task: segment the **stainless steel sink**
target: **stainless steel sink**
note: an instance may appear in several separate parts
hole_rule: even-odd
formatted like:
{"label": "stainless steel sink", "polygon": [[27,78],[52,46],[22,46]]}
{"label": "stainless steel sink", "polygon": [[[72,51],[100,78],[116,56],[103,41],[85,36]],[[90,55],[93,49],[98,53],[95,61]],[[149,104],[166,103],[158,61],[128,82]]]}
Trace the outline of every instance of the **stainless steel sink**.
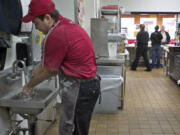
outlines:
{"label": "stainless steel sink", "polygon": [[8,94],[12,92],[12,90],[19,89],[17,88],[22,87],[21,78],[19,77],[17,77],[13,79],[10,77],[9,76],[11,72],[11,70],[7,70],[3,72],[0,72],[0,99]]}
{"label": "stainless steel sink", "polygon": [[52,100],[52,99],[56,97],[58,93],[58,90],[52,90],[48,88],[36,88],[35,91],[35,93],[31,98],[22,96],[21,92],[18,93],[13,95],[14,94],[8,95],[0,99],[0,106],[4,107],[8,107],[13,112],[21,114],[27,114],[36,115],[42,112],[48,105]]}
{"label": "stainless steel sink", "polygon": [[[55,88],[55,83],[53,79],[47,80],[41,83],[37,86],[35,88],[35,95],[31,98],[26,98],[22,96],[21,92],[23,87],[22,84],[22,80],[21,76],[17,76],[16,78],[11,77],[12,69],[8,69],[1,72],[0,73],[0,107],[6,107],[10,109],[13,112],[21,114],[31,114],[36,115],[43,111],[53,99],[57,96],[58,92],[58,90],[59,89]],[[31,69],[28,69],[27,77],[30,78],[32,70]]]}

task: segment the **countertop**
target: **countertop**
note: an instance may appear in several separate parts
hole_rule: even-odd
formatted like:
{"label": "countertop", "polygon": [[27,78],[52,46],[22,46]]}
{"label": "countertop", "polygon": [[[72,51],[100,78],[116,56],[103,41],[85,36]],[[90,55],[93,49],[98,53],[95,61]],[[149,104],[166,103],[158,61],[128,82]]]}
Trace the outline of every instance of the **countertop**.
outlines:
{"label": "countertop", "polygon": [[109,66],[107,65],[112,66],[118,66],[123,64],[124,62],[125,64],[125,58],[122,56],[118,55],[114,57],[100,57],[96,59],[97,66],[98,65],[100,65]]}
{"label": "countertop", "polygon": [[[161,45],[161,46],[172,47],[180,47],[180,46],[176,46],[173,44],[169,44],[165,45]],[[127,48],[135,47],[135,44],[127,44],[126,47]],[[151,44],[148,44],[148,47],[151,47]]]}

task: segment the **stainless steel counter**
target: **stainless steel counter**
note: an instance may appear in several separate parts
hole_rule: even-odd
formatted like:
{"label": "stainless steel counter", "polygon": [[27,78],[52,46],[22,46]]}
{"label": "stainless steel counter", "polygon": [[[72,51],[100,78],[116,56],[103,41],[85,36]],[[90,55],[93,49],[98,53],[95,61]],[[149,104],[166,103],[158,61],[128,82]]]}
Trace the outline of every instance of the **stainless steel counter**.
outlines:
{"label": "stainless steel counter", "polygon": [[123,64],[124,62],[125,64],[125,58],[122,56],[118,56],[114,57],[100,57],[97,59],[96,60],[97,65],[106,66],[119,66]]}
{"label": "stainless steel counter", "polygon": [[[34,95],[30,98],[22,96],[23,95],[19,92],[18,94],[9,94],[4,97],[0,99],[0,106],[5,107],[9,107],[12,112],[20,114],[27,114],[36,115],[42,112],[48,105],[52,100],[52,99],[56,98],[58,91],[59,90],[53,90],[46,88],[41,88],[37,89],[36,87],[36,91]],[[17,91],[19,91],[18,89]]]}
{"label": "stainless steel counter", "polygon": [[[37,116],[38,119],[49,120],[53,121],[51,122],[46,122],[38,120],[36,126],[36,134],[39,135],[43,135],[55,119],[56,108],[54,107],[56,100],[56,96],[58,93],[58,89],[56,89],[55,84],[55,80],[53,79],[47,80],[40,84],[36,87],[35,88],[37,92],[36,93],[32,98],[25,98],[19,95],[20,91],[21,92],[23,87],[22,84],[22,80],[21,76],[19,76],[14,79],[11,78],[12,69],[7,69],[5,70],[0,72],[0,106],[1,112],[0,121],[5,120],[2,124],[10,125],[3,129],[3,134],[1,135],[5,135],[4,132],[9,131],[11,126],[14,127],[13,123],[14,123],[11,118],[13,116],[9,116],[9,110],[17,114],[27,114],[24,116]],[[2,109],[7,110],[6,112],[8,116],[4,119],[3,117],[6,115],[2,115]],[[30,74],[29,74],[33,68],[29,67],[27,68],[28,72],[28,76],[30,76]],[[28,127],[25,123],[25,125],[22,124],[23,127]],[[14,121],[17,118],[13,118]],[[8,108],[10,109],[5,109]],[[0,125],[3,126],[5,125]]]}
{"label": "stainless steel counter", "polygon": [[116,113],[118,108],[123,108],[124,100],[125,87],[126,79],[126,54],[124,53],[125,54],[121,54],[115,57],[98,57],[100,58],[96,59],[97,67],[97,74],[100,75],[101,79],[101,86],[102,98],[102,102],[100,105],[97,101],[95,108],[95,112],[98,113]]}
{"label": "stainless steel counter", "polygon": [[56,88],[55,87],[55,83],[52,84],[54,84],[54,88],[48,88],[48,83],[51,83],[52,80],[47,81],[47,80],[43,82],[35,88],[35,95],[30,98],[23,97],[21,93],[23,87],[22,84],[22,80],[21,76],[19,76],[14,79],[13,80],[10,76],[11,72],[11,68],[0,73],[0,106],[4,107],[8,107],[12,110],[11,111],[18,113],[35,114],[40,113],[51,101],[58,93],[58,89]]}

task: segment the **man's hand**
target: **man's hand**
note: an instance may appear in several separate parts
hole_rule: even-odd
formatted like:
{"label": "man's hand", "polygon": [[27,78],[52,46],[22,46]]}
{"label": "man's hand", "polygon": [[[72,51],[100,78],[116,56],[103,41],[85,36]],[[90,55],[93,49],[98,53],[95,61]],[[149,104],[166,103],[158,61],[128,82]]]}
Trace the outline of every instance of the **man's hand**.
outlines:
{"label": "man's hand", "polygon": [[32,88],[43,81],[53,76],[57,75],[57,71],[50,71],[47,69],[41,66],[38,67],[32,72],[31,79],[24,87],[22,93],[23,95],[30,96],[33,94],[33,90]]}
{"label": "man's hand", "polygon": [[28,97],[33,95],[33,88],[29,87],[26,85],[23,87],[22,93],[24,96],[28,96]]}

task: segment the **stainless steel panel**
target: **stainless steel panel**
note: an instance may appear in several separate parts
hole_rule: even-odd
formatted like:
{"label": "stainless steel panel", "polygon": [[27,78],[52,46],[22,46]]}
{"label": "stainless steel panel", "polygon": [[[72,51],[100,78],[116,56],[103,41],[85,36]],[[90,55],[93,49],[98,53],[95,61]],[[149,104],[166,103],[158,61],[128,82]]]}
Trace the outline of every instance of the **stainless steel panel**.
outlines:
{"label": "stainless steel panel", "polygon": [[21,92],[23,87],[22,84],[22,80],[21,76],[16,76],[18,77],[14,78],[11,77],[12,69],[8,69],[1,72],[0,73],[0,106],[3,107],[7,107],[11,109],[11,111],[18,113],[37,114],[39,113],[48,106],[48,105],[57,95],[59,90],[56,87],[55,89],[55,85],[54,80],[47,80],[43,82],[35,87],[35,95],[30,98],[26,98],[22,96]]}
{"label": "stainless steel panel", "polygon": [[117,56],[115,57],[111,57],[113,58],[107,57],[101,57],[97,59],[96,60],[97,65],[110,66],[118,66],[123,64],[124,62],[125,64],[125,58],[122,56]]}
{"label": "stainless steel panel", "polygon": [[58,90],[55,90],[53,91],[49,89],[45,88],[38,88],[40,89],[36,89],[36,91],[34,95],[30,98],[25,98],[27,97],[22,96],[22,94],[20,93],[13,95],[9,95],[0,99],[0,106],[7,107],[9,107],[10,108],[12,112],[26,114],[38,114],[43,111],[42,110],[46,108],[47,106],[51,101],[51,100],[57,96]]}
{"label": "stainless steel panel", "polygon": [[118,109],[119,105],[119,100],[122,96],[122,84],[123,80],[121,76],[122,72],[122,67],[120,66],[98,66],[97,68],[97,72],[101,77],[101,94],[102,100],[100,105],[97,101],[94,112],[97,113],[116,113]]}
{"label": "stainless steel panel", "polygon": [[[55,119],[56,108],[55,110],[56,95],[58,94],[58,90],[55,88],[55,84],[54,79],[52,79],[45,81],[37,86],[38,87],[35,88],[39,90],[35,96],[31,99],[21,98],[22,97],[16,94],[20,93],[22,90],[22,80],[21,76],[18,76],[14,78],[13,79],[11,75],[12,73],[12,69],[7,69],[0,72],[0,122],[1,120],[0,125],[1,126],[0,131],[0,135],[5,135],[5,132],[10,128],[11,122],[12,119],[10,119],[9,112],[10,111],[20,114],[24,113],[25,114],[35,115],[37,114],[38,119],[42,119],[36,122],[36,134],[39,135],[44,135],[45,132],[52,123],[53,122],[47,122],[43,120],[50,120],[54,121]],[[31,71],[34,69],[32,65],[31,67],[27,67],[28,75],[26,75],[30,77]],[[24,128],[27,125],[23,125]]]}
{"label": "stainless steel panel", "polygon": [[122,76],[122,66],[97,66],[97,74],[101,75],[100,76],[106,77],[109,78],[107,77],[113,78],[114,76],[114,78]]}
{"label": "stainless steel panel", "polygon": [[173,69],[174,69],[172,73],[172,78],[176,80],[176,81],[180,79],[180,55],[175,55],[174,60],[174,64]]}
{"label": "stainless steel panel", "polygon": [[108,52],[108,48],[107,44],[108,46],[107,36],[107,32],[109,25],[108,20],[104,19],[92,18],[91,21],[91,37],[95,52],[96,56],[96,57],[103,56],[109,56]]}

